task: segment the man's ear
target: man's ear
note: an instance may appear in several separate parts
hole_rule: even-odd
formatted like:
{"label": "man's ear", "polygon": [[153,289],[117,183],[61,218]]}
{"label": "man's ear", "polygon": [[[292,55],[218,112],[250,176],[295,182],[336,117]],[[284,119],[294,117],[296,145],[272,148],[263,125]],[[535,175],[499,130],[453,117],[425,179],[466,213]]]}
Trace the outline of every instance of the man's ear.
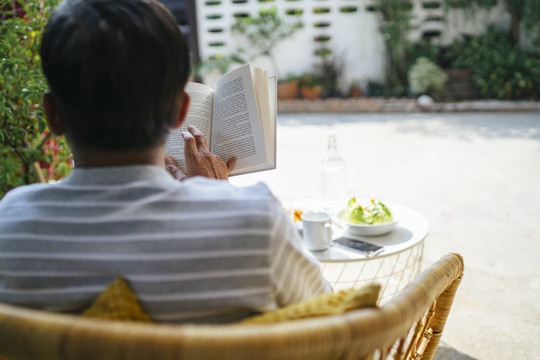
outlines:
{"label": "man's ear", "polygon": [[183,123],[187,115],[191,100],[190,96],[184,91],[183,90],[182,99],[182,103],[175,122],[172,127],[172,129],[175,129],[180,127]]}
{"label": "man's ear", "polygon": [[48,91],[43,94],[43,104],[45,116],[48,124],[49,128],[53,134],[59,136],[64,134],[65,130],[64,125],[60,118],[58,114],[57,107],[53,97],[49,91]]}

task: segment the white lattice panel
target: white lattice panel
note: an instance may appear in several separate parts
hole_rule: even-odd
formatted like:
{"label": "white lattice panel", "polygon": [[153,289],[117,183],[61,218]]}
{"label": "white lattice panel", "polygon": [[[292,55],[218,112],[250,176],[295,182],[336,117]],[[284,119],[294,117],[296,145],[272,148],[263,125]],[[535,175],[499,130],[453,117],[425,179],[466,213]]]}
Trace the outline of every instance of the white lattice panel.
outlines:
{"label": "white lattice panel", "polygon": [[[345,56],[346,62],[344,86],[353,79],[360,79],[364,84],[369,80],[383,81],[385,52],[382,37],[379,31],[380,22],[379,15],[374,9],[375,0],[196,0],[199,47],[202,60],[217,54],[229,54],[240,46],[239,40],[231,35],[230,28],[237,16],[257,16],[259,9],[276,7],[279,16],[288,21],[294,22],[298,17],[304,24],[304,28],[278,46],[274,51],[281,74],[285,75],[290,72],[297,74],[314,71],[313,65],[319,60],[315,53],[322,44],[315,39],[322,36],[331,38],[326,44],[335,53]],[[462,32],[472,34],[482,32],[487,23],[503,23],[507,20],[501,7],[478,13],[474,18],[461,11],[452,11],[446,16],[441,0],[411,0],[413,29],[409,36],[414,42],[427,34],[437,42],[446,45]],[[269,59],[260,58],[249,61],[265,68],[271,73],[275,72]]]}

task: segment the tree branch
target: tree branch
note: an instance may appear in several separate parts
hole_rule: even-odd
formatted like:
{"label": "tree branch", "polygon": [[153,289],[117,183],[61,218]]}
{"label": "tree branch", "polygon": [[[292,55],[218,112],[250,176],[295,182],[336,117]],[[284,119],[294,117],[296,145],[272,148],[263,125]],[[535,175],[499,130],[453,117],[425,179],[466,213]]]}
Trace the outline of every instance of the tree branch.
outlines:
{"label": "tree branch", "polygon": [[49,132],[42,140],[38,146],[37,145],[37,149],[40,149],[41,150],[45,143],[51,138],[52,134],[52,133]]}

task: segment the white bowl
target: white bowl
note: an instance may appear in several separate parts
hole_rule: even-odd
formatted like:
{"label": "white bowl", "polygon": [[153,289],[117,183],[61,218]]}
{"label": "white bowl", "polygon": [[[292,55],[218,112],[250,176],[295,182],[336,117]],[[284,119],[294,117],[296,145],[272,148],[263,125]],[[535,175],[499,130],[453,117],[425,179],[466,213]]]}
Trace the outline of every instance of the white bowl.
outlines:
{"label": "white bowl", "polygon": [[337,214],[338,218],[347,228],[350,233],[355,235],[372,236],[382,235],[390,232],[394,230],[399,220],[394,217],[394,221],[378,224],[355,224],[351,223],[341,220],[341,216],[342,216],[345,210],[342,210]]}

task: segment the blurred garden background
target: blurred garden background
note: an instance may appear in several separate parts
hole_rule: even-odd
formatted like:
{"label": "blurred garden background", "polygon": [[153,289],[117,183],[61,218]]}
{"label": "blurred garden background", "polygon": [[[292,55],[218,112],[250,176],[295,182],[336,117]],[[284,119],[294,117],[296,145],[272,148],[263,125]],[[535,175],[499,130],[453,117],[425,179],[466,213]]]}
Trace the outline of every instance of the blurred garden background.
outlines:
{"label": "blurred garden background", "polygon": [[[311,198],[319,195],[320,162],[325,152],[328,133],[333,130],[339,136],[339,150],[347,162],[350,193],[384,198],[414,207],[428,218],[431,230],[425,246],[425,266],[450,250],[464,254],[467,270],[443,336],[440,359],[537,359],[540,349],[534,336],[538,331],[540,284],[537,276],[539,185],[540,95],[540,0],[162,0],[177,20],[189,42],[194,80],[211,84],[217,77],[246,61],[261,66],[279,78],[278,169],[234,178],[230,182],[241,186],[264,180],[277,195],[289,198]],[[47,86],[40,67],[39,46],[44,25],[59,0],[0,0],[0,197],[18,185],[61,180],[74,165],[66,141],[49,133],[40,102]],[[360,114],[388,111],[394,114]],[[471,113],[437,113],[475,110]],[[306,111],[311,114],[284,114]]]}
{"label": "blurred garden background", "polygon": [[[316,0],[164,0],[188,38],[193,62],[193,79],[211,84],[216,77],[245,62],[262,66],[279,77],[279,101],[290,99],[313,99],[406,98],[413,99],[426,94],[435,102],[495,99],[506,101],[538,101],[540,94],[540,1],[534,0]],[[52,136],[47,128],[41,104],[42,93],[48,88],[40,69],[39,44],[44,26],[58,0],[1,0],[0,51],[0,158],[2,169],[0,173],[0,197],[12,188],[23,184],[58,180],[67,174],[72,166],[69,150],[64,140]]]}

